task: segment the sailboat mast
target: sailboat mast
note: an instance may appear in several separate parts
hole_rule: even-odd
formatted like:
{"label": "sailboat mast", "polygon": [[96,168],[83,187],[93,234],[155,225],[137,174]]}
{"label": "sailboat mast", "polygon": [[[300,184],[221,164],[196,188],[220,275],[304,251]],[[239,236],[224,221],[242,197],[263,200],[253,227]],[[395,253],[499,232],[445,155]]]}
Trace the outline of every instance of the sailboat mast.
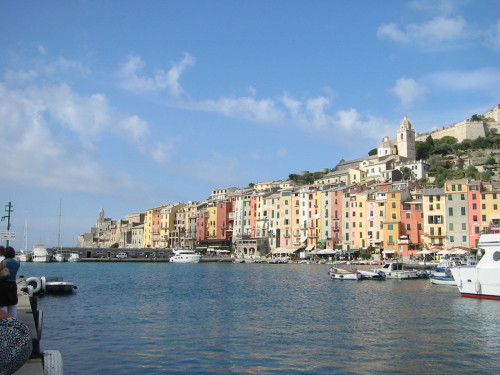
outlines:
{"label": "sailboat mast", "polygon": [[62,200],[60,200],[59,211],[59,215],[58,232],[58,244],[57,246],[60,250],[61,248],[60,242],[61,238],[61,218],[62,204]]}

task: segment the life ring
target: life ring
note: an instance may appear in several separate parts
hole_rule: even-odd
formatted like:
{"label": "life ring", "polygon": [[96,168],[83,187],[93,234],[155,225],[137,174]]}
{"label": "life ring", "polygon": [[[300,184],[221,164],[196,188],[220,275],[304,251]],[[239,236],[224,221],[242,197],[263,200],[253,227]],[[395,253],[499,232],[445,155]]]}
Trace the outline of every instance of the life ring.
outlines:
{"label": "life ring", "polygon": [[26,284],[29,285],[31,285],[33,288],[33,294],[36,294],[40,292],[42,288],[42,282],[40,277],[30,277],[26,280]]}
{"label": "life ring", "polygon": [[45,350],[43,353],[43,370],[44,374],[49,375],[63,375],[63,361],[62,356],[60,352],[56,350]]}

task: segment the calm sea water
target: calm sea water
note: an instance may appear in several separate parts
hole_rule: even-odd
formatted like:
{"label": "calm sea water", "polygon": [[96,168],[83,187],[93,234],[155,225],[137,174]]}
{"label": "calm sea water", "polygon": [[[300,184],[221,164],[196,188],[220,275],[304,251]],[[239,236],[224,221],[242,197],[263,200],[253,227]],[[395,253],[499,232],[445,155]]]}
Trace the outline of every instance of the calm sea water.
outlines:
{"label": "calm sea water", "polygon": [[237,374],[445,374],[460,373],[489,374],[500,373],[500,323],[500,302],[462,298],[456,288],[431,285],[428,280],[342,281],[329,279],[326,265],[284,265],[205,263],[197,264],[143,263],[55,263],[45,264],[23,263],[19,273],[26,276],[60,276],[77,284],[77,294],[63,296],[45,296],[40,298],[39,306],[44,312],[42,348],[58,350],[63,354],[65,374],[160,374],[165,373],[196,374],[224,373]]}

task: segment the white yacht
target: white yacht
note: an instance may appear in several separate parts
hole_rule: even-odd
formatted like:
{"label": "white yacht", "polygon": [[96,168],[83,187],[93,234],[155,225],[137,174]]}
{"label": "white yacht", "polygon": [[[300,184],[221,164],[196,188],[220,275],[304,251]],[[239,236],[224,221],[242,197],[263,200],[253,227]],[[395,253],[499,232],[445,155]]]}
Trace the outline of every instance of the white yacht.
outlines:
{"label": "white yacht", "polygon": [[32,254],[32,261],[34,262],[45,263],[50,261],[51,257],[44,245],[39,244],[34,247]]}
{"label": "white yacht", "polygon": [[484,254],[476,266],[464,266],[451,268],[451,271],[460,292],[463,297],[486,299],[500,300],[500,233],[481,235],[477,248],[484,250]]}
{"label": "white yacht", "polygon": [[170,262],[179,263],[199,263],[201,258],[201,255],[192,250],[185,249],[181,249],[179,250],[173,250],[174,254],[169,260]]}
{"label": "white yacht", "polygon": [[382,268],[375,269],[371,270],[387,278],[394,279],[415,279],[419,278],[418,271],[414,270],[405,269],[403,263],[392,262],[394,263],[385,263]]}

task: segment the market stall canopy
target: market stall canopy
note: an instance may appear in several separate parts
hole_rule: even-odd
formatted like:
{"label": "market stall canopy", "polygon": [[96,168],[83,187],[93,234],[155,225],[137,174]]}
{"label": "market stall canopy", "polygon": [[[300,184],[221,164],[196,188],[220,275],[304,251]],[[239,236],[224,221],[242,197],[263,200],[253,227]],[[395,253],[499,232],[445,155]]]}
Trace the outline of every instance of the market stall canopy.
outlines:
{"label": "market stall canopy", "polygon": [[431,250],[425,249],[416,253],[418,255],[424,255],[435,254],[436,252],[436,250]]}

